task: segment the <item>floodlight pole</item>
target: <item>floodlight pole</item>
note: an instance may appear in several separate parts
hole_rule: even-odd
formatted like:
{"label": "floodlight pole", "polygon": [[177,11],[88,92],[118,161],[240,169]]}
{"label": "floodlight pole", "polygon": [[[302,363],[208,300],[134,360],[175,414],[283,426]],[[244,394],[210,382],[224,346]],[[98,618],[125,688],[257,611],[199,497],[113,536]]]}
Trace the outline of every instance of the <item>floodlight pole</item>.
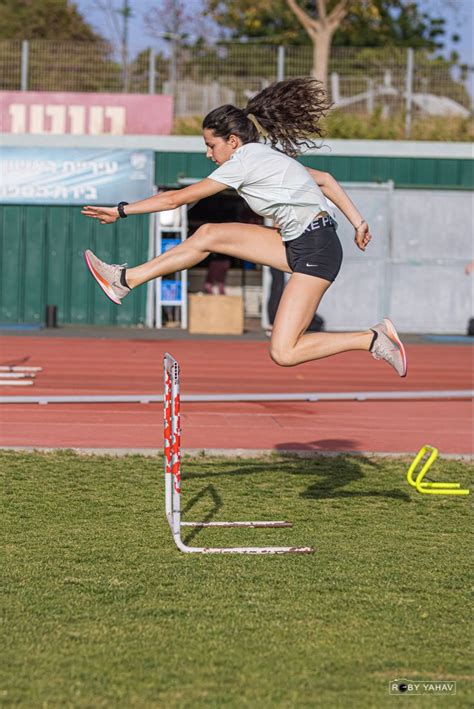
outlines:
{"label": "floodlight pole", "polygon": [[128,0],[123,0],[122,9],[117,11],[123,18],[123,24],[121,42],[122,66],[122,91],[127,94],[129,90],[129,78],[128,55],[129,20],[132,15],[131,7],[128,2]]}

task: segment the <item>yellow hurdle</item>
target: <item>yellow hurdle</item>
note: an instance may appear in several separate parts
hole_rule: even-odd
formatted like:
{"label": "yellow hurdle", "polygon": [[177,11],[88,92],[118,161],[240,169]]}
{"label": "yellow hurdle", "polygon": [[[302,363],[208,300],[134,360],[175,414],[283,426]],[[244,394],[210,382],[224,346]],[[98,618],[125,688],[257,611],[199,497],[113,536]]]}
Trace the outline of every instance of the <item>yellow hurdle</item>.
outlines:
{"label": "yellow hurdle", "polygon": [[[469,489],[461,489],[460,483],[423,481],[424,477],[438,456],[438,449],[429,445],[425,445],[418,452],[410,466],[407,473],[407,480],[410,485],[416,489],[420,493],[424,494],[467,495],[470,493]],[[413,478],[418,465],[429,451],[431,453],[424,463],[414,479]]]}

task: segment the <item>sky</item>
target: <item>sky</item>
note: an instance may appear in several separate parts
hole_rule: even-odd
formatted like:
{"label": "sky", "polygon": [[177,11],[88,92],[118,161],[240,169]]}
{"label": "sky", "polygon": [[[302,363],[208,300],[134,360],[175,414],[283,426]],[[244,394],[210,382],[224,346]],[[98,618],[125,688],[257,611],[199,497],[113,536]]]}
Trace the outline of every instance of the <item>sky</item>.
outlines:
{"label": "sky", "polygon": [[[447,22],[446,55],[454,48],[459,54],[462,62],[474,66],[473,46],[474,28],[474,0],[418,0],[421,6],[435,16],[441,16],[446,18]],[[145,15],[153,8],[159,8],[163,3],[152,0],[127,0],[132,10],[132,16],[129,22],[129,40],[130,56],[132,57],[142,50],[152,46],[158,49],[167,47],[167,43],[150,35],[144,19]],[[123,0],[75,0],[76,5],[89,23],[104,36],[111,41],[118,42],[116,24],[111,19],[111,14],[99,8],[109,6],[119,9],[123,6]],[[189,14],[195,13],[200,18],[202,4],[201,0],[186,0],[186,7]],[[474,73],[470,72],[469,85],[470,94],[474,97]],[[459,34],[460,42],[453,44],[449,38],[454,34]],[[116,13],[116,18],[122,19]]]}
{"label": "sky", "polygon": [[[448,36],[456,33],[461,36],[461,41],[456,46],[447,40],[447,49],[456,48],[464,63],[474,64],[473,49],[474,23],[474,0],[421,0],[422,5],[435,15],[440,15],[445,17],[447,21]],[[147,32],[144,16],[150,9],[160,7],[161,3],[151,0],[128,0],[133,14],[129,24],[130,51],[132,55],[149,46],[159,47],[162,41],[151,37]],[[99,9],[99,5],[109,5],[119,9],[123,6],[123,0],[101,0],[97,2],[93,0],[75,0],[76,4],[85,18],[103,35],[111,40],[116,36],[109,14]],[[186,6],[190,13],[195,12],[200,14],[201,0],[187,0]],[[446,9],[448,7],[455,10]]]}
{"label": "sky", "polygon": [[[166,42],[152,37],[146,28],[145,16],[151,9],[160,7],[163,3],[155,0],[127,0],[132,10],[132,16],[129,22],[129,39],[130,55],[134,56],[142,50],[153,46],[157,49],[168,46]],[[117,38],[116,30],[110,16],[110,12],[106,12],[99,7],[112,6],[120,10],[123,6],[123,0],[73,0],[85,18],[106,39],[113,40]],[[201,0],[186,0],[186,6],[190,14],[201,13],[202,4]]]}

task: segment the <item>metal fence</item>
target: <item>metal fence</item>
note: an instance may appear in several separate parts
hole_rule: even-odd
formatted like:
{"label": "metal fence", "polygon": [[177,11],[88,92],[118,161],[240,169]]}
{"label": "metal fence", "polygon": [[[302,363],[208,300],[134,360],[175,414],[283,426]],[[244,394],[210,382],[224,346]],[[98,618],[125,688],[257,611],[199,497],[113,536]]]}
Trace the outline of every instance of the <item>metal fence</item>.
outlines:
{"label": "metal fence", "polygon": [[[112,46],[106,43],[0,40],[0,90],[89,91],[174,94],[176,117],[201,116],[217,105],[224,103],[245,104],[249,97],[276,80],[296,76],[309,75],[312,71],[312,46],[288,47],[237,42],[189,47],[170,42],[166,54],[148,49],[137,56],[125,67],[115,59]],[[334,47],[331,52],[328,76],[328,92],[336,107],[345,112],[367,114],[378,111],[383,118],[402,111],[415,115],[420,114],[469,117],[472,100],[466,88],[466,78],[472,68],[453,64],[444,59],[430,55],[426,51],[401,48],[356,48]]]}

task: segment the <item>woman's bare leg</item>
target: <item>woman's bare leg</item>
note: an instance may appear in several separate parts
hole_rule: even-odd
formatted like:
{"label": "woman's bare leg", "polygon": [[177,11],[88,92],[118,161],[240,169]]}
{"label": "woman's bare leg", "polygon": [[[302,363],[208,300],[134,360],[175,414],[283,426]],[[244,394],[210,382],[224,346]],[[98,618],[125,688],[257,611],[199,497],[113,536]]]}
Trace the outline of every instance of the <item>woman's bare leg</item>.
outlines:
{"label": "woman's bare leg", "polygon": [[285,289],[276,314],[272,333],[270,355],[275,362],[282,366],[293,366],[308,361],[319,359],[350,350],[363,350],[368,351],[374,334],[371,330],[348,333],[304,333],[312,320],[322,298],[331,283],[327,280],[299,273],[293,273]]}
{"label": "woman's bare leg", "polygon": [[[233,223],[204,225],[182,243],[148,262],[126,270],[127,283],[132,288],[152,279],[192,267],[214,252],[273,267],[282,271],[290,272],[283,243],[277,230],[256,225]],[[373,335],[371,330],[352,333],[310,333],[304,334],[314,315],[325,292],[331,283],[327,280],[293,272],[284,292],[274,321],[271,343],[271,357],[278,365],[291,366],[350,350],[369,350]]]}
{"label": "woman's bare leg", "polygon": [[268,265],[283,271],[290,271],[286,258],[285,249],[280,236],[276,229],[256,225],[233,223],[207,224],[201,227],[190,237],[180,244],[148,262],[135,267],[126,269],[126,279],[129,286],[133,288],[149,280],[192,267],[207,257],[211,251],[253,262]]}

